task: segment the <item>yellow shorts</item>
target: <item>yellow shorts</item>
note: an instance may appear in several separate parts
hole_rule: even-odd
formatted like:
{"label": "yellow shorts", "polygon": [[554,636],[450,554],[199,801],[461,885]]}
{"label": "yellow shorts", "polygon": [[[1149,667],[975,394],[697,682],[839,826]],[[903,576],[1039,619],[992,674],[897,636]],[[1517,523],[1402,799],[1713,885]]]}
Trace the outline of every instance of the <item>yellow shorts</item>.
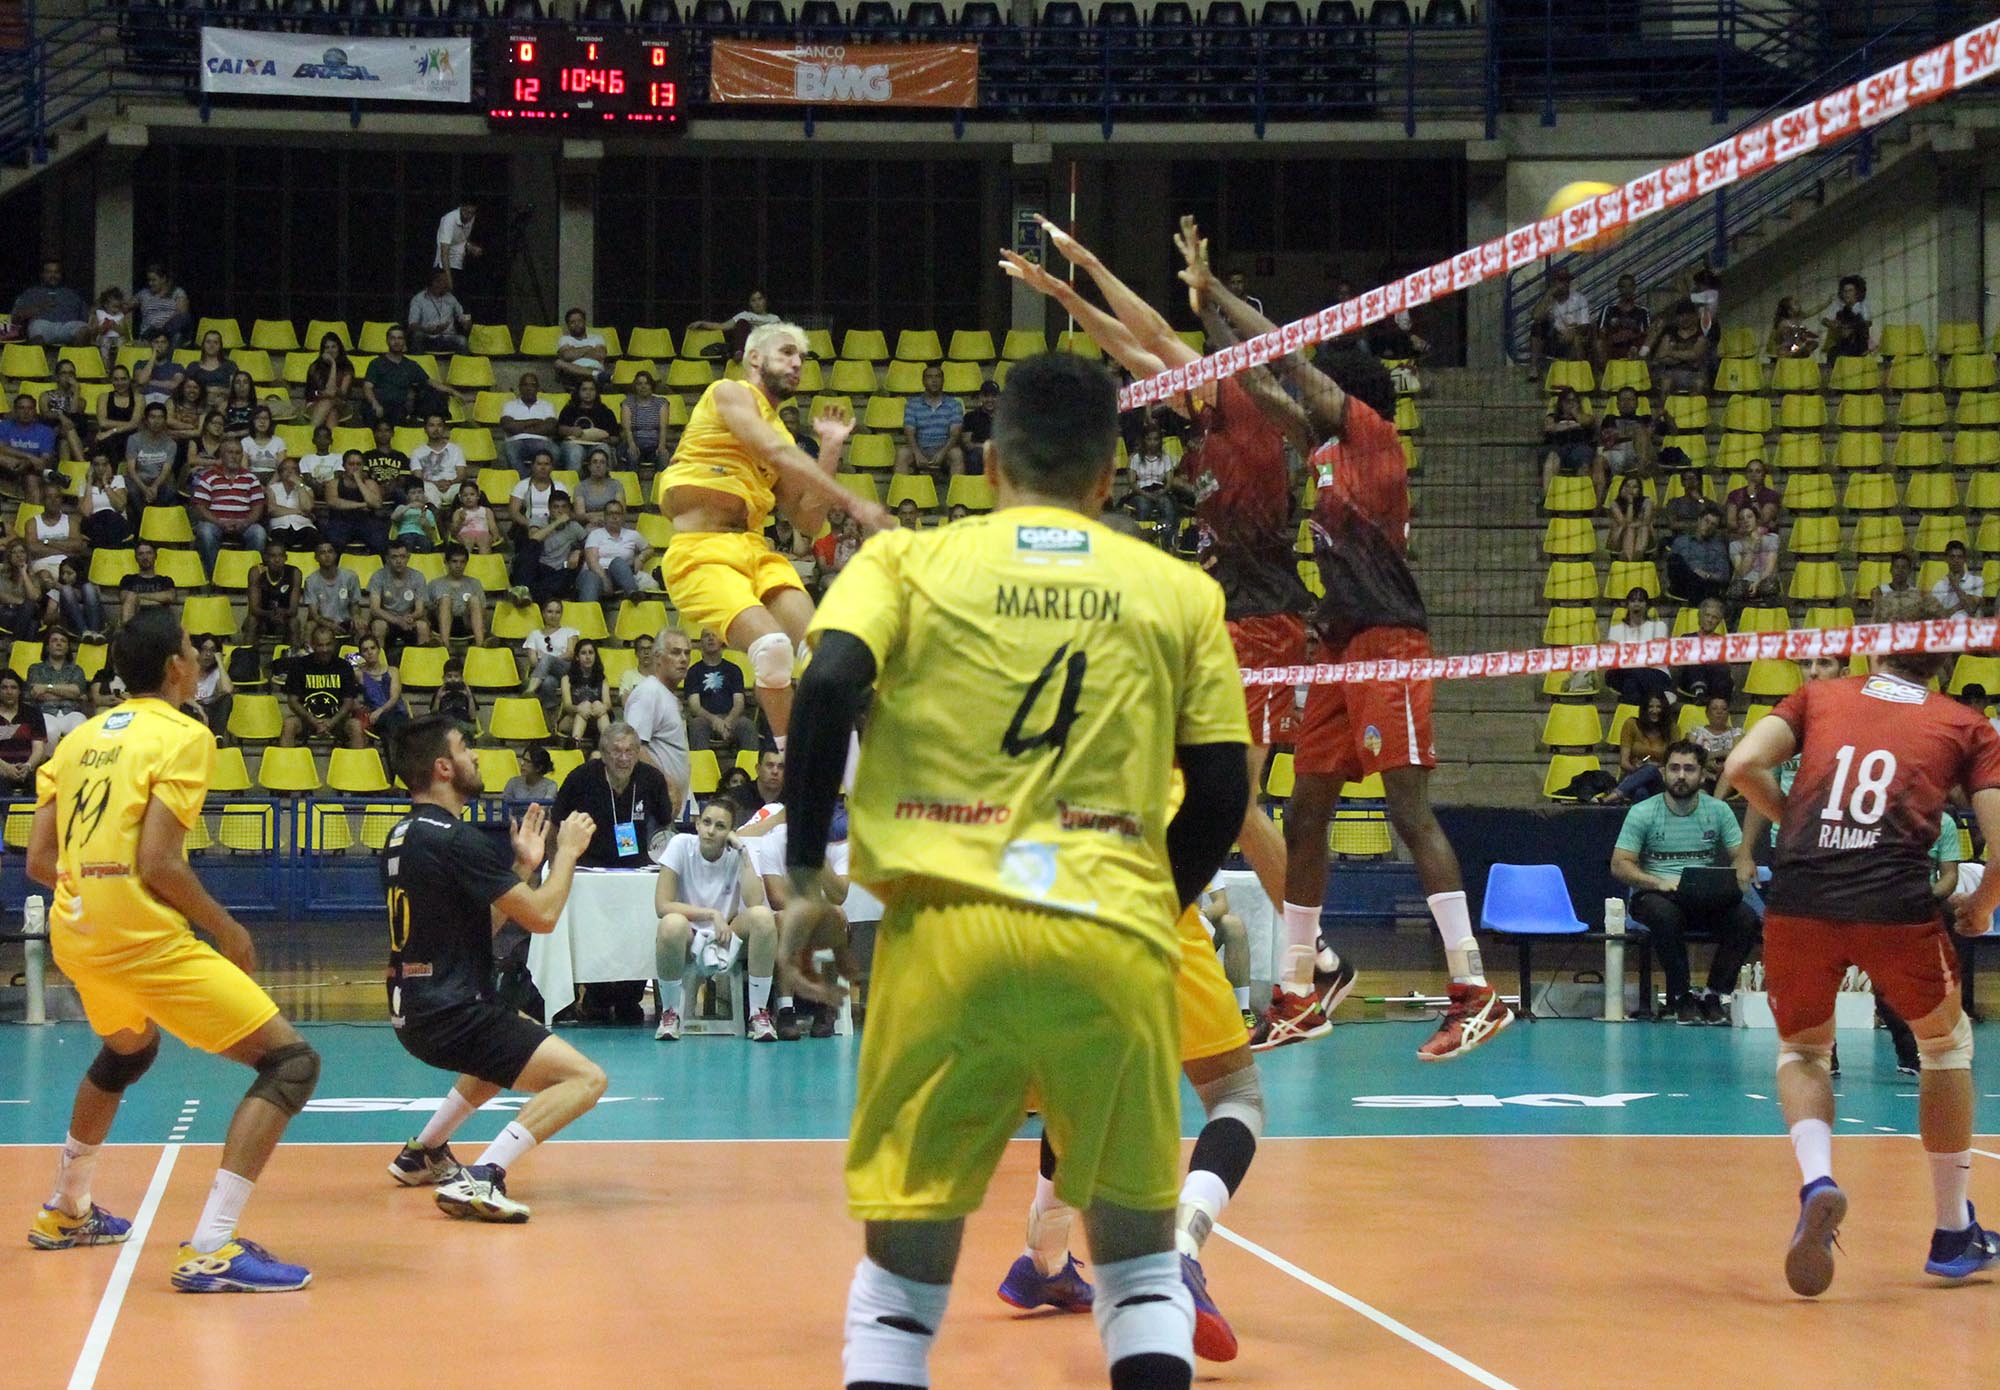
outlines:
{"label": "yellow shorts", "polygon": [[1225,975],[1214,943],[1208,936],[1198,910],[1190,905],[1177,922],[1180,956],[1175,989],[1181,1036],[1181,1059],[1191,1061],[1217,1056],[1247,1045],[1248,1038],[1234,992]]}
{"label": "yellow shorts", "polygon": [[662,567],[667,592],[685,627],[695,631],[711,628],[726,639],[730,624],[742,613],[765,602],[768,596],[782,589],[805,590],[793,563],[774,552],[761,534],[726,532],[677,533],[668,540]]}
{"label": "yellow shorts", "polygon": [[158,946],[106,960],[64,950],[61,934],[53,940],[55,962],[77,989],[81,1005],[94,1032],[104,1037],[121,1031],[142,1032],[149,1022],[190,1046],[211,1053],[223,1053],[278,1015],[278,1007],[246,973],[187,931],[163,938]]}
{"label": "yellow shorts", "polygon": [[1137,1210],[1171,1210],[1179,1190],[1179,1041],[1172,982],[1177,963],[1133,935],[1088,919],[955,890],[945,894],[907,890],[890,903],[877,931],[868,1029],[864,1032],[846,1168],[849,1210],[862,1220],[945,1220],[973,1212],[1033,1093],[1061,1162],[1055,1182],[1063,1201],[1082,1209],[1101,1199]]}

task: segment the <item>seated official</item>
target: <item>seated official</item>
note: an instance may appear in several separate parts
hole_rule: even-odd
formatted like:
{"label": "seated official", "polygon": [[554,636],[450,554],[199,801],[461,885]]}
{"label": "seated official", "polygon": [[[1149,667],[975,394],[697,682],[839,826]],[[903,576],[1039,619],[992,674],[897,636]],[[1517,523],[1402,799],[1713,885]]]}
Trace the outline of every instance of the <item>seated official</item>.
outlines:
{"label": "seated official", "polygon": [[766,901],[762,878],[744,843],[734,833],[729,807],[714,801],[698,816],[696,833],[674,834],[661,857],[655,902],[659,920],[656,949],[660,1010],[655,1040],[678,1040],[687,979],[728,979],[747,942],[749,997],[747,1035],[752,1043],[778,1040],[770,1008],[776,955],[776,919]]}
{"label": "seated official", "polygon": [[1233,991],[1247,1028],[1253,1028],[1260,1019],[1250,1006],[1249,992],[1250,972],[1250,944],[1247,929],[1241,917],[1232,911],[1228,895],[1218,875],[1204,890],[1196,904],[1204,926],[1221,956],[1224,973]]}
{"label": "seated official", "polygon": [[[1705,766],[1700,748],[1682,739],[1668,746],[1663,771],[1664,792],[1634,805],[1627,813],[1610,860],[1611,875],[1632,888],[1628,915],[1648,929],[1666,979],[1667,1005],[1681,1024],[1727,1024],[1720,996],[1733,992],[1740,970],[1758,948],[1761,930],[1758,916],[1743,896],[1755,879],[1755,863],[1735,816],[1724,803],[1701,790]],[[1705,991],[1693,992],[1686,937],[1690,929],[1712,933],[1718,940]],[[1727,885],[1706,885],[1698,892],[1683,889],[1683,876],[1689,868],[1726,866],[1735,872],[1735,893],[1727,892]]]}

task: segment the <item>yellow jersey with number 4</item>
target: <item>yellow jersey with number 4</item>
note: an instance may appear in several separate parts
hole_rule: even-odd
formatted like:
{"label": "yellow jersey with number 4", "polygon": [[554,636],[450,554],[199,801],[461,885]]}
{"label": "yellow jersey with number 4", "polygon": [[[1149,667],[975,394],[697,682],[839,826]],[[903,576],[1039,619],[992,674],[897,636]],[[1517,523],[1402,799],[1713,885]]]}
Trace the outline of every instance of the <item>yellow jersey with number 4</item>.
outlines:
{"label": "yellow jersey with number 4", "polygon": [[60,865],[50,915],[51,937],[59,952],[101,960],[148,949],[189,930],[185,917],[143,889],[136,866],[141,829],[149,803],[157,797],[184,827],[193,827],[201,812],[212,774],[216,740],[208,728],[158,698],[134,698],[94,717],[66,736],[37,773],[37,806],[55,806]]}
{"label": "yellow jersey with number 4", "polygon": [[931,879],[1098,920],[1175,953],[1178,909],[1165,847],[1168,793],[1177,745],[1249,741],[1239,670],[1223,620],[1223,591],[1195,567],[1070,510],[1037,507],[1010,509],[933,530],[884,532],[865,543],[827,593],[808,636],[843,630],[865,642],[879,673],[849,806],[854,878],[881,894],[903,879]]}
{"label": "yellow jersey with number 4", "polygon": [[[678,486],[698,486],[736,497],[746,505],[749,532],[762,531],[775,505],[774,489],[778,475],[731,432],[716,406],[715,393],[726,383],[716,382],[707,387],[690,414],[671,461],[656,481],[656,502],[663,512],[669,491]],[[763,392],[746,383],[735,383],[752,392],[760,417],[788,443],[793,439],[778,415],[778,409]]]}

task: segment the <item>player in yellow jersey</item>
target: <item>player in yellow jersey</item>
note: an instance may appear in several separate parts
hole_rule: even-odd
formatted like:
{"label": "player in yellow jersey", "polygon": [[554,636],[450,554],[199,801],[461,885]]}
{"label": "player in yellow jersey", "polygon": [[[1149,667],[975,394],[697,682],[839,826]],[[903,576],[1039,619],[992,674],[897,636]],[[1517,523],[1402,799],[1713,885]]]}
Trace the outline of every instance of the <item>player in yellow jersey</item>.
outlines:
{"label": "player in yellow jersey", "polygon": [[[1173,992],[1182,952],[1174,922],[1221,865],[1248,803],[1245,700],[1213,579],[1097,521],[1115,475],[1116,387],[1098,366],[1058,354],[1017,363],[1001,395],[985,464],[999,510],[943,529],[891,532],[866,542],[831,589],[817,618],[787,772],[788,872],[795,890],[783,923],[786,968],[801,989],[831,994],[796,950],[828,913],[821,873],[849,738],[873,692],[849,809],[851,876],[883,901],[846,1169],[850,1211],[866,1223],[866,1250],[851,1287],[846,1326],[846,1385],[881,1390],[923,1386],[968,1213],[975,1209],[1031,1093],[1061,1161],[1054,1187],[1083,1214],[1098,1279],[1094,1311],[1117,1390],[1185,1390],[1192,1378],[1193,1307],[1174,1251],[1181,1039]],[[1176,758],[1189,788],[1178,814],[1166,812]]]}
{"label": "player in yellow jersey", "polygon": [[[87,1019],[103,1042],[76,1095],[54,1196],[38,1215],[28,1239],[39,1250],[121,1242],[130,1225],[91,1203],[94,1163],[127,1087],[145,1073],[157,1054],[162,1029],[190,1046],[246,1064],[257,1072],[229,1127],[217,1175],[193,1237],[176,1254],[171,1283],[187,1292],[273,1292],[304,1288],[311,1275],[234,1234],[243,1207],[290,1119],[304,1107],[316,1084],[321,1061],[249,976],[256,957],[249,934],[207,892],[185,858],[184,836],[201,814],[216,749],[211,731],[179,710],[193,698],[200,674],[195,651],[173,612],[153,608],[126,623],[113,646],[113,664],[131,697],[70,733],[40,770],[28,859],[29,876],[54,889],[49,931],[55,961],[74,984]],[[215,938],[214,948],[196,939],[191,925]]]}
{"label": "player in yellow jersey", "polygon": [[797,391],[804,361],[806,334],[794,324],[772,322],[750,332],[743,355],[746,380],[715,382],[694,406],[670,464],[656,480],[657,502],[675,526],[661,565],[668,594],[684,625],[695,631],[713,629],[749,659],[759,701],[782,748],[789,723],[795,653],[813,615],[813,604],[789,558],[776,553],[761,534],[775,506],[800,530],[809,535],[819,531],[830,508],[840,506],[871,530],[892,524],[882,507],[848,493],[833,481],[853,417],[828,409],[813,418],[820,449],[817,461],[797,447],[779,417],[779,405]]}

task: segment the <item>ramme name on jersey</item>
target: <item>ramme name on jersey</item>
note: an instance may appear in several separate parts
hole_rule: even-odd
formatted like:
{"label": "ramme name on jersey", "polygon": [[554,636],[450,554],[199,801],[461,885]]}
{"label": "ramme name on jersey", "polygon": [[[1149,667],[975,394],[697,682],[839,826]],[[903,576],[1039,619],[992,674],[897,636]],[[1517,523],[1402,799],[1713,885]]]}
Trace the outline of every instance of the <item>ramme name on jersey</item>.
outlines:
{"label": "ramme name on jersey", "polygon": [[1847,850],[1875,848],[1881,837],[1881,829],[1823,823],[1819,828],[1818,847],[1822,849]]}
{"label": "ramme name on jersey", "polygon": [[1002,584],[997,586],[993,612],[996,617],[1078,621],[1119,622],[1122,607],[1122,594],[1112,589],[1080,589],[1055,586],[1029,586]]}

